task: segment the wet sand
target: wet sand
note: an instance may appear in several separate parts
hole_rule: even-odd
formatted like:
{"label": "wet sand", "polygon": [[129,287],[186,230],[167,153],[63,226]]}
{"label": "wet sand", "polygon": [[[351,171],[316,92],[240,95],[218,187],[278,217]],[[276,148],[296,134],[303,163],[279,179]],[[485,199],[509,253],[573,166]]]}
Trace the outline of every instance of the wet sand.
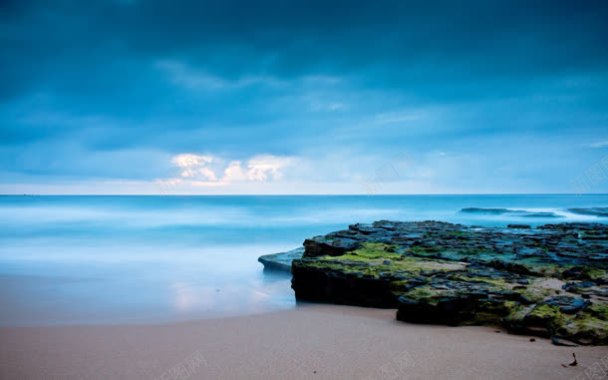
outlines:
{"label": "wet sand", "polygon": [[[587,378],[584,372],[603,365],[608,369],[608,347],[558,347],[541,338],[531,343],[530,337],[512,335],[486,327],[454,327],[405,324],[394,319],[394,311],[329,305],[305,305],[292,310],[266,314],[158,325],[71,326],[0,328],[0,379],[305,379],[560,379]],[[580,364],[575,367],[561,365],[571,363],[574,351]]]}

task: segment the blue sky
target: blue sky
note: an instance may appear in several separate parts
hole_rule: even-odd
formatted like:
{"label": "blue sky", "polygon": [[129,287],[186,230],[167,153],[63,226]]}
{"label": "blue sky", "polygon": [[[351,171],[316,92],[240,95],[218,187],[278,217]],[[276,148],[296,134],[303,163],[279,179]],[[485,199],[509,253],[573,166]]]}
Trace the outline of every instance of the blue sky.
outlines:
{"label": "blue sky", "polygon": [[183,1],[131,0],[83,1],[0,0],[0,193],[69,194],[77,193],[206,194],[317,194],[579,192],[607,192],[608,185],[608,3],[604,1],[277,1]]}

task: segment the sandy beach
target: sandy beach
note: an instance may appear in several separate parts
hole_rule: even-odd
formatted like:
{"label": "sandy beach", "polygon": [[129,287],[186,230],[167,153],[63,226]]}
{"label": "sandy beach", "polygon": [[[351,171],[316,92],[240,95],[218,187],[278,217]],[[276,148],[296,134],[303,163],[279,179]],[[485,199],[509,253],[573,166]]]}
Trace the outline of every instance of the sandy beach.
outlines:
{"label": "sandy beach", "polygon": [[[543,339],[512,335],[487,327],[453,327],[406,324],[394,320],[394,310],[385,310],[323,305],[303,305],[294,310],[258,315],[158,325],[76,326],[0,328],[0,378],[5,379],[283,379],[334,379],[339,378],[372,379],[573,379],[608,361],[608,347],[557,347]],[[574,351],[580,364],[575,367],[561,365],[571,363]]]}

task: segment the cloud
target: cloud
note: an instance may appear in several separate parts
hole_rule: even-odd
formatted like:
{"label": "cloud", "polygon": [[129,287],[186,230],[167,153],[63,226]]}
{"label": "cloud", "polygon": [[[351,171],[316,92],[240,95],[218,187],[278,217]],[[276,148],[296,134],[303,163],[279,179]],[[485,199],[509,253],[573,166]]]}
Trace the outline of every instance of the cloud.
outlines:
{"label": "cloud", "polygon": [[228,182],[239,182],[247,180],[247,174],[242,166],[241,161],[231,161],[224,171],[224,180]]}
{"label": "cloud", "polygon": [[290,157],[281,157],[269,155],[259,155],[251,158],[247,164],[247,177],[249,180],[258,181],[274,180],[279,179],[282,177],[284,169],[292,164],[295,160]]}
{"label": "cloud", "polygon": [[184,178],[200,178],[211,181],[216,181],[217,179],[215,172],[208,166],[217,160],[212,156],[208,155],[199,155],[187,153],[175,156],[172,160],[172,163],[181,169],[180,176]]}
{"label": "cloud", "polygon": [[[604,144],[608,112],[608,1],[505,2],[432,0],[428,1],[259,0],[93,1],[63,0],[59,2],[0,0],[0,183],[29,193],[36,185],[58,188],[69,182],[129,181],[129,191],[156,181],[171,186],[198,186],[221,192],[358,192],[358,182],[382,181],[389,192],[478,190],[569,191],[568,176],[602,159]],[[402,154],[410,157],[408,170],[398,173],[409,184],[399,185],[386,169]],[[427,153],[447,151],[446,159]],[[201,147],[215,154],[199,154]],[[103,188],[90,184],[89,192]]]}
{"label": "cloud", "polygon": [[269,155],[256,155],[248,159],[244,165],[240,160],[231,160],[226,165],[226,160],[217,156],[206,154],[181,153],[171,159],[172,164],[180,170],[179,177],[157,180],[158,183],[169,186],[187,183],[196,186],[223,186],[241,182],[265,182],[278,180],[282,178],[285,169],[295,163],[296,159],[292,157]]}

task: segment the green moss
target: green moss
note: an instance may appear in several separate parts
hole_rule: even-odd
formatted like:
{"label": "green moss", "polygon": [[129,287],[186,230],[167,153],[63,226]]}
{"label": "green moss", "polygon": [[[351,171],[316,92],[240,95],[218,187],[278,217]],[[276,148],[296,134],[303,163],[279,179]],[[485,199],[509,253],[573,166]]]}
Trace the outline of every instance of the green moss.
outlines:
{"label": "green moss", "polygon": [[596,281],[601,279],[605,280],[608,279],[608,275],[607,271],[602,269],[588,268],[586,271],[587,274],[592,281]]}
{"label": "green moss", "polygon": [[435,246],[427,246],[418,245],[410,247],[409,247],[407,251],[408,253],[414,256],[435,256],[443,250],[442,248]]}
{"label": "green moss", "polygon": [[506,301],[503,303],[506,309],[508,309],[508,313],[509,315],[514,313],[522,309],[523,307],[519,302],[511,301]]}
{"label": "green moss", "polygon": [[465,264],[439,260],[427,260],[403,255],[395,252],[395,247],[384,243],[366,243],[360,248],[340,256],[321,256],[317,257],[313,260],[302,260],[302,265],[313,268],[332,270],[340,270],[346,273],[358,273],[373,276],[378,276],[382,273],[390,273],[394,275],[401,275],[409,273],[419,274],[423,271],[430,272],[456,271],[465,269]]}
{"label": "green moss", "polygon": [[508,324],[515,325],[521,324],[530,311],[535,307],[533,306],[524,306],[518,303],[515,303],[509,306],[510,311],[505,318],[505,320]]}
{"label": "green moss", "polygon": [[575,326],[578,331],[587,333],[591,332],[604,335],[608,334],[608,321],[586,315],[584,312],[577,316],[579,317],[569,321],[568,325]]}
{"label": "green moss", "polygon": [[441,291],[439,291],[429,286],[419,286],[404,294],[408,297],[416,300],[420,300],[429,298],[437,296],[441,294]]}
{"label": "green moss", "polygon": [[510,288],[510,285],[504,279],[500,278],[496,278],[476,276],[468,273],[469,272],[464,272],[464,274],[457,274],[450,277],[450,279],[460,281],[466,282],[479,283],[491,285],[494,289],[501,290]]}
{"label": "green moss", "polygon": [[407,292],[403,293],[404,296],[418,302],[424,303],[428,304],[433,305],[437,303],[437,298],[449,291],[439,290],[426,285],[422,285],[424,286],[419,286]]}
{"label": "green moss", "polygon": [[526,317],[527,320],[534,324],[542,324],[553,330],[558,328],[562,326],[568,322],[569,318],[559,310],[559,307],[545,304],[541,304],[534,307],[530,313]]}
{"label": "green moss", "polygon": [[590,313],[592,315],[596,317],[605,321],[608,321],[608,305],[604,304],[593,303],[593,304],[588,307],[586,311]]}
{"label": "green moss", "polygon": [[397,259],[401,257],[401,255],[395,252],[395,248],[394,246],[382,243],[364,243],[359,249],[349,252],[341,256],[336,257],[342,260],[354,260],[361,261],[365,260],[388,259]]}
{"label": "green moss", "polygon": [[542,319],[551,319],[557,317],[560,312],[558,307],[546,304],[542,304],[537,306],[530,312],[529,316],[536,317]]}
{"label": "green moss", "polygon": [[608,321],[598,318],[587,312],[583,312],[576,315],[576,317],[566,319],[555,329],[558,335],[570,337],[576,341],[586,344],[604,344],[608,343]]}

